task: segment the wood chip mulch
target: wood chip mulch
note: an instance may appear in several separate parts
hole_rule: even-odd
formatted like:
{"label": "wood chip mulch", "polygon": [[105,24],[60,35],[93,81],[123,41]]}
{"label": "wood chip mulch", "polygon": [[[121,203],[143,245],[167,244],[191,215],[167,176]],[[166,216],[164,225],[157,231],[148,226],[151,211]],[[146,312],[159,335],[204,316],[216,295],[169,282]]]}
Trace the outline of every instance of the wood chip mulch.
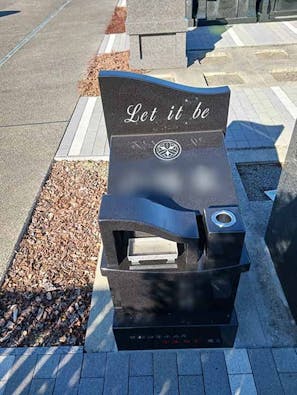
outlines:
{"label": "wood chip mulch", "polygon": [[84,96],[96,96],[100,95],[100,91],[98,81],[98,76],[99,70],[110,70],[129,71],[137,73],[144,73],[144,70],[138,70],[129,68],[129,50],[124,52],[118,52],[107,54],[103,54],[93,57],[89,63],[87,70],[86,77],[78,82],[79,95]]}
{"label": "wood chip mulch", "polygon": [[127,15],[127,9],[124,7],[116,7],[113,14],[108,26],[105,32],[106,34],[119,33],[123,33],[126,31],[125,27],[125,23]]}
{"label": "wood chip mulch", "polygon": [[100,243],[97,217],[102,194],[106,191],[107,166],[105,162],[62,162],[54,163],[50,176],[43,189],[36,207],[27,233],[21,242],[20,247],[0,289],[0,347],[24,346],[77,345],[83,345],[89,312],[92,289]]}

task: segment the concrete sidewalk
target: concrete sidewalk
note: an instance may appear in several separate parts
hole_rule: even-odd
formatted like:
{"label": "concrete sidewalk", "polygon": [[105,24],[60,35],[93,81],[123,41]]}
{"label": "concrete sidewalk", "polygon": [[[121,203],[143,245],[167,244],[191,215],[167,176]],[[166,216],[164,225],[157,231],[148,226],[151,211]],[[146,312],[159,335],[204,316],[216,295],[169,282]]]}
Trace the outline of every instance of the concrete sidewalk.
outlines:
{"label": "concrete sidewalk", "polygon": [[1,85],[0,90],[1,101],[0,136],[0,199],[1,203],[0,210],[1,225],[0,238],[0,279],[7,266],[26,220],[30,215],[30,210],[48,170],[70,118],[78,98],[77,82],[81,77],[91,56],[97,54],[99,41],[104,37],[104,32],[116,4],[116,0],[87,0],[83,2],[76,0],[54,0],[50,2],[24,2],[17,0],[12,3],[5,0],[1,8],[8,13],[1,17],[0,32],[1,39],[0,50],[0,61],[5,61],[0,68]]}

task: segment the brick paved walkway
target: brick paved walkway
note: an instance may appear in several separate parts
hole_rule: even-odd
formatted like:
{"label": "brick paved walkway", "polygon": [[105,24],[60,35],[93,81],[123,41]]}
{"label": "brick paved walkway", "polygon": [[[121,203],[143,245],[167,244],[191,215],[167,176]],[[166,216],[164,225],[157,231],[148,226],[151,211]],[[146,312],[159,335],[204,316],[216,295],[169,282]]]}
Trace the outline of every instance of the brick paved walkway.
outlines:
{"label": "brick paved walkway", "polygon": [[199,350],[152,352],[84,353],[82,347],[62,347],[40,348],[2,349],[0,353],[0,394],[14,395],[21,394],[47,394],[113,395],[138,394],[144,395],[157,394],[179,394],[183,395],[198,394],[214,395],[229,394],[251,395],[258,394],[278,395],[282,394],[295,395],[297,391],[297,354],[295,348],[267,348],[220,350],[219,351]]}

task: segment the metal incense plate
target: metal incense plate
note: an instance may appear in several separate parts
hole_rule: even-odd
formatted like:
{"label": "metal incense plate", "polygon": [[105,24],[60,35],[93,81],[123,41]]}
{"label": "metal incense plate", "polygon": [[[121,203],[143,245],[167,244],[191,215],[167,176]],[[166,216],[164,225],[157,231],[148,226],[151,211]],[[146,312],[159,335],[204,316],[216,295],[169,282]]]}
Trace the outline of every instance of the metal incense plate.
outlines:
{"label": "metal incense plate", "polygon": [[[178,256],[178,251],[176,242],[171,241],[160,237],[143,237],[139,238],[130,238],[128,244],[128,249],[127,256],[129,261],[134,265],[139,265],[141,261],[156,261],[165,260],[169,264],[173,264]],[[163,268],[164,268],[164,265],[159,265]]]}

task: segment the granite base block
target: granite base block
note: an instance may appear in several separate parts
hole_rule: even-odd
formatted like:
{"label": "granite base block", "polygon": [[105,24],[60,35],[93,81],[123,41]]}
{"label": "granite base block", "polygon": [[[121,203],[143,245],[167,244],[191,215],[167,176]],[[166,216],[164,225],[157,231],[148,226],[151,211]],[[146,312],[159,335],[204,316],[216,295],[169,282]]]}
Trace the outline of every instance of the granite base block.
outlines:
{"label": "granite base block", "polygon": [[167,33],[179,31],[186,31],[188,23],[185,17],[185,4],[184,0],[156,0],[148,2],[147,0],[129,0],[127,5],[128,7],[128,13],[126,24],[127,30],[129,34],[159,33],[160,32]]}

